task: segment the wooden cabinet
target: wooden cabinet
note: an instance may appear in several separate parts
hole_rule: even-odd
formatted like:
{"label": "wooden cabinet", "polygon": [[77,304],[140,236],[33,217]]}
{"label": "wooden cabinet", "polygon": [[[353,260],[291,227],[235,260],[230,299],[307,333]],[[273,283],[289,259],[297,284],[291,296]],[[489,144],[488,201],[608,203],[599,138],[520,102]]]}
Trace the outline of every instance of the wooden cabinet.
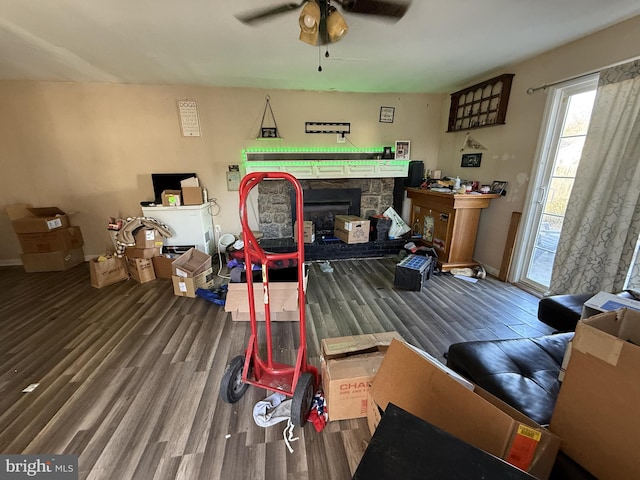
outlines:
{"label": "wooden cabinet", "polygon": [[438,254],[438,262],[441,269],[446,272],[452,268],[472,267],[478,264],[472,259],[473,255],[481,209],[489,207],[491,199],[501,196],[496,194],[450,194],[412,188],[406,188],[407,196],[412,200],[411,213],[411,227],[418,225],[422,237],[419,241],[421,244],[434,247]]}
{"label": "wooden cabinet", "polygon": [[505,124],[506,114],[512,80],[515,74],[504,74],[451,94],[451,102],[448,126],[448,132],[472,129],[496,125]]}

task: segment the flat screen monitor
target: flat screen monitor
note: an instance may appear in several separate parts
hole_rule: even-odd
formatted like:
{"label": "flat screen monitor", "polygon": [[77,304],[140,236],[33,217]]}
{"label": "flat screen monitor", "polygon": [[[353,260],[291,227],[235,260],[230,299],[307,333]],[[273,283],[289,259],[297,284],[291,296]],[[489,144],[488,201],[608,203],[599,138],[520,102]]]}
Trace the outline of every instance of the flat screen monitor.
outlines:
{"label": "flat screen monitor", "polygon": [[162,203],[161,195],[164,190],[181,190],[181,181],[188,178],[197,177],[196,173],[151,173],[154,193],[154,201],[157,205]]}

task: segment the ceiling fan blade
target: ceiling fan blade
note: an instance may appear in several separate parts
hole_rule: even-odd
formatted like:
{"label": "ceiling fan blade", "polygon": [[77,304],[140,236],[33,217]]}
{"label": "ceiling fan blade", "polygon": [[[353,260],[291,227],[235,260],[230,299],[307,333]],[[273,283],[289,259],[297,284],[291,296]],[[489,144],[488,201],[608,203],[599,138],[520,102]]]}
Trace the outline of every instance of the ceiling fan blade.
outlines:
{"label": "ceiling fan blade", "polygon": [[288,12],[300,8],[305,2],[304,0],[300,3],[287,3],[267,8],[257,9],[241,14],[235,16],[237,19],[246,24],[250,24],[264,20],[273,16]]}
{"label": "ceiling fan blade", "polygon": [[383,0],[336,0],[346,12],[383,16],[398,19],[402,18],[406,13],[411,3],[410,0],[401,1]]}

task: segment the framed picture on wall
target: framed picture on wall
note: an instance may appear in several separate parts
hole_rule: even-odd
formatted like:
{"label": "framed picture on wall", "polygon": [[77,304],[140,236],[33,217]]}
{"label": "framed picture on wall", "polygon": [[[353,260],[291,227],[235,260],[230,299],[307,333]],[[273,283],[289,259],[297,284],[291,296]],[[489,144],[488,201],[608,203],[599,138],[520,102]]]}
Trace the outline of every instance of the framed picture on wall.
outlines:
{"label": "framed picture on wall", "polygon": [[507,183],[506,181],[495,181],[495,179],[492,183],[490,193],[503,195],[506,193],[506,189]]}
{"label": "framed picture on wall", "polygon": [[379,122],[382,123],[393,123],[394,119],[395,107],[390,107],[382,106],[380,107],[380,111]]}
{"label": "framed picture on wall", "polygon": [[406,159],[406,160],[410,159],[410,141],[401,140],[403,141],[395,141],[395,159]]}
{"label": "framed picture on wall", "polygon": [[482,155],[481,153],[476,153],[474,154],[463,154],[462,156],[461,167],[480,167]]}
{"label": "framed picture on wall", "polygon": [[274,127],[261,127],[260,137],[263,138],[277,138],[277,129]]}

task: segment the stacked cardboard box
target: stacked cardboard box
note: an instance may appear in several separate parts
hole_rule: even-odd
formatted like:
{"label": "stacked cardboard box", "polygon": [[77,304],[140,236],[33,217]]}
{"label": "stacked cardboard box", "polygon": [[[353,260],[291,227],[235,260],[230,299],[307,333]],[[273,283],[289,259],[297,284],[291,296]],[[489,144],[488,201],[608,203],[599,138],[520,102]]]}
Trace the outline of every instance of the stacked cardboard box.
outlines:
{"label": "stacked cardboard box", "polygon": [[204,189],[200,186],[198,177],[191,177],[180,181],[181,183],[182,205],[202,205],[206,200],[204,197]]}
{"label": "stacked cardboard box", "polygon": [[183,204],[186,205],[202,205],[203,201],[203,188],[198,186],[193,187],[182,187],[182,191],[181,189]]}
{"label": "stacked cardboard box", "polygon": [[338,238],[347,244],[366,243],[369,241],[370,221],[353,215],[336,215],[334,225],[334,236]]}
{"label": "stacked cardboard box", "polygon": [[153,266],[152,260],[148,258],[125,257],[128,271],[130,276],[139,283],[145,283],[156,279],[155,272]]}
{"label": "stacked cardboard box", "polygon": [[84,261],[83,244],[83,238],[79,227],[70,225],[69,219],[66,213],[56,207],[33,208],[30,204],[21,204],[7,207],[7,212],[22,248],[23,252],[21,259],[26,272],[62,271],[74,267]]}
{"label": "stacked cardboard box", "polygon": [[173,261],[177,259],[181,255],[174,253],[161,253],[160,255],[152,257],[152,261],[156,278],[172,279],[173,272],[172,269],[172,265]]}
{"label": "stacked cardboard box", "polygon": [[182,205],[181,198],[181,190],[164,190],[161,195],[162,203],[163,206],[178,206]]}
{"label": "stacked cardboard box", "polygon": [[175,295],[196,298],[196,289],[200,288],[207,289],[213,286],[214,280],[211,256],[194,248],[193,247],[172,262],[172,278]]}
{"label": "stacked cardboard box", "polygon": [[[303,243],[315,243],[315,224],[311,221],[303,221]],[[297,220],[294,224],[294,240],[297,244],[298,240],[298,224]]]}
{"label": "stacked cardboard box", "polygon": [[135,241],[135,246],[125,248],[125,256],[130,276],[140,283],[144,283],[156,279],[156,275],[152,258],[161,255],[163,241],[162,237],[156,229],[139,228],[134,235]]}
{"label": "stacked cardboard box", "polygon": [[321,364],[323,388],[327,402],[329,421],[360,418],[367,415],[370,385],[383,359],[386,350],[393,339],[402,340],[401,336],[396,332],[387,332],[383,333],[370,334],[342,337],[326,338],[322,340],[322,347]]}
{"label": "stacked cardboard box", "polygon": [[[296,272],[294,281],[287,279],[289,273],[282,275],[281,281],[275,279],[275,273],[286,269],[271,271],[267,298],[269,302],[270,321],[299,321],[300,317],[298,288],[297,267],[293,267]],[[229,283],[226,297],[225,310],[231,313],[233,321],[250,321],[249,291],[247,283]],[[265,321],[266,311],[264,285],[254,274],[253,292],[256,321]],[[308,270],[305,265],[303,269],[302,287],[305,292],[308,279]]]}

